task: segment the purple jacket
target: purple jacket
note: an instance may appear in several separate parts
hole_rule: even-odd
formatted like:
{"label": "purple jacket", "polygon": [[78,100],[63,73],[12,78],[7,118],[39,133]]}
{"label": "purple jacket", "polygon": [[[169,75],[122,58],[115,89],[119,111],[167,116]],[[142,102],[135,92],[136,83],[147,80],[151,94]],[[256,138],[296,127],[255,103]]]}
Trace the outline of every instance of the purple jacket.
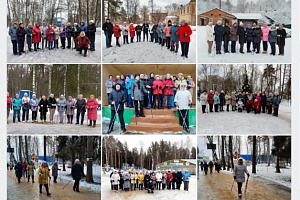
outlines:
{"label": "purple jacket", "polygon": [[60,32],[60,37],[66,37],[66,28],[64,25],[63,29],[61,26],[59,30]]}

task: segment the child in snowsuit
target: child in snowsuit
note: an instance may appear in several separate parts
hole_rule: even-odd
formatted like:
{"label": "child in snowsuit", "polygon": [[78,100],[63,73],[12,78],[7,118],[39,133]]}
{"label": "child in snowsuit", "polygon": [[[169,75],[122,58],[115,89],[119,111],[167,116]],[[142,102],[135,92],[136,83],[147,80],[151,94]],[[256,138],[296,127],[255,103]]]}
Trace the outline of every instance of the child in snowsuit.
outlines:
{"label": "child in snowsuit", "polygon": [[243,111],[243,107],[244,105],[241,99],[239,99],[238,104],[238,112],[242,112]]}

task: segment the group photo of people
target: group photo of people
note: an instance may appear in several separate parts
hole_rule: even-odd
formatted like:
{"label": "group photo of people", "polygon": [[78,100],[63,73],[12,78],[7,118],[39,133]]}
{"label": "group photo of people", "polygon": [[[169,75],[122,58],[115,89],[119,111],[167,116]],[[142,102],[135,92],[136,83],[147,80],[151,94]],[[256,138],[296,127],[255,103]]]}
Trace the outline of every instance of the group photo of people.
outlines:
{"label": "group photo of people", "polygon": [[[189,198],[196,194],[195,186],[196,180],[196,150],[195,146],[196,142],[188,136],[176,136],[169,140],[161,139],[160,136],[104,136],[102,140],[103,148],[102,155],[107,157],[102,160],[102,198],[107,198],[112,197],[120,199],[135,198],[147,198],[151,199],[160,198],[171,198],[175,195],[179,198]],[[163,151],[168,148],[171,148],[178,152],[179,157],[173,154],[175,153]],[[151,160],[147,159],[156,154],[160,155]],[[185,145],[181,146],[175,142],[182,141]],[[111,151],[110,148],[119,149],[120,153],[116,150]],[[109,159],[116,154],[117,159]],[[135,142],[129,142],[134,138]]]}
{"label": "group photo of people", "polygon": [[[200,134],[207,132],[205,131],[213,130],[217,132],[228,133],[232,132],[236,128],[241,127],[243,134],[252,133],[251,127],[247,127],[247,124],[254,124],[260,127],[262,132],[267,131],[276,131],[277,133],[288,134],[291,128],[291,65],[287,64],[219,64],[221,65],[208,64],[204,65],[198,65],[197,95],[198,99],[198,121],[202,125],[197,127]],[[229,128],[225,129],[213,123],[218,122]]]}
{"label": "group photo of people", "polygon": [[[146,67],[143,65],[137,65],[127,68],[121,65],[112,65],[122,73],[115,75],[109,74],[112,66],[108,65],[104,65],[103,70],[104,74],[109,73],[105,85],[106,89],[103,93],[103,104],[108,106],[107,111],[103,113],[104,119],[106,117],[110,118],[107,132],[103,131],[108,134],[114,132],[114,124],[116,120],[120,123],[119,128],[123,133],[130,132],[140,132],[138,131],[148,132],[147,127],[153,124],[157,123],[163,126],[167,123],[171,124],[174,123],[174,130],[180,130],[190,134],[190,126],[193,126],[193,121],[191,124],[189,119],[194,112],[189,112],[195,103],[196,93],[193,77],[195,72],[195,65],[191,65],[187,66],[183,65],[179,67],[192,74],[184,74],[180,72],[172,66],[167,67],[170,71],[166,70],[165,74],[158,74],[160,70],[164,66],[150,65]],[[157,132],[168,132],[168,126],[161,130],[157,129]],[[129,117],[132,119],[130,124],[126,127],[125,121],[127,122]],[[128,111],[133,111],[130,117]],[[161,119],[165,114],[167,118]],[[169,131],[173,131],[170,125]],[[143,129],[143,125],[147,125]],[[134,70],[137,73],[133,74]],[[157,71],[157,73],[152,72]]]}
{"label": "group photo of people", "polygon": [[[15,134],[19,132],[33,129],[37,132],[42,132],[41,127],[49,127],[49,133],[65,133],[69,130],[74,130],[79,129],[83,132],[92,132],[84,127],[100,128],[101,124],[101,65],[17,65],[8,65],[7,82],[8,87],[7,96],[7,129],[10,134]],[[83,80],[79,81],[80,77]]]}
{"label": "group photo of people", "polygon": [[[101,27],[101,14],[100,10],[101,4],[97,0],[92,0],[88,3],[69,2],[65,0],[56,5],[54,2],[46,2],[39,0],[35,3],[41,4],[41,9],[36,10],[34,3],[21,3],[20,7],[24,7],[24,9],[16,9],[17,5],[14,1],[8,1],[8,15],[7,23],[8,29],[8,38],[7,57],[8,63],[70,63],[74,63],[101,63]],[[88,6],[90,2],[91,7]]]}
{"label": "group photo of people", "polygon": [[[196,63],[196,58],[196,0],[180,0],[171,3],[165,0],[159,1],[155,0],[148,2],[144,2],[144,0],[137,0],[134,2],[118,2],[116,7],[110,4],[105,4],[104,7],[102,30],[102,42],[103,62],[106,63],[168,63]],[[131,11],[130,6],[136,8]]]}
{"label": "group photo of people", "polygon": [[292,57],[291,51],[293,38],[292,38],[291,1],[280,0],[276,0],[269,9],[267,0],[256,1],[248,0],[241,1],[229,0],[225,1],[203,0],[198,0],[197,25],[197,39],[198,43],[197,48],[198,57],[197,58],[199,63],[291,63]]}

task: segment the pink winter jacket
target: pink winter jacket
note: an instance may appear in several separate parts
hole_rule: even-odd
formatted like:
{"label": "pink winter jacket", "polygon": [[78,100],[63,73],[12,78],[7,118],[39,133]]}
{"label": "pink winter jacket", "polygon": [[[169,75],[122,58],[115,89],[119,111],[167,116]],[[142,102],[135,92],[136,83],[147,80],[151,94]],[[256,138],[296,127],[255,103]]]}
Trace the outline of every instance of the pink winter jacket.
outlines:
{"label": "pink winter jacket", "polygon": [[172,26],[166,26],[163,32],[166,34],[166,37],[171,37],[170,30]]}
{"label": "pink winter jacket", "polygon": [[269,28],[267,27],[263,27],[262,30],[262,35],[263,33],[262,40],[263,41],[268,41],[269,37]]}

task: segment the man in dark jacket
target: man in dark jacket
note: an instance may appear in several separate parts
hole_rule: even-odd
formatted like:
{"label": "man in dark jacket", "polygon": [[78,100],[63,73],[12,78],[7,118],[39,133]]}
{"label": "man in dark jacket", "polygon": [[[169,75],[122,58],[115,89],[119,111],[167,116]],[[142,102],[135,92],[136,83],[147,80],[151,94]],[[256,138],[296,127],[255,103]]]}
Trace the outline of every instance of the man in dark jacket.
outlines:
{"label": "man in dark jacket", "polygon": [[254,46],[253,37],[253,29],[250,24],[248,24],[246,29],[246,33],[247,49],[247,53],[251,53],[251,48],[250,50],[251,44],[252,42],[252,46]]}
{"label": "man in dark jacket", "polygon": [[149,29],[149,25],[147,21],[146,20],[144,24],[143,22],[142,28],[143,32],[143,41],[145,41],[145,35],[146,37],[148,42],[148,35]]}
{"label": "man in dark jacket", "polygon": [[14,25],[9,29],[9,36],[10,36],[13,47],[13,54],[16,55],[18,54],[17,45],[17,28],[18,30],[17,25],[18,27],[17,23],[12,24]]}
{"label": "man in dark jacket", "polygon": [[123,133],[125,133],[126,132],[124,120],[123,116],[124,110],[124,104],[126,101],[126,96],[122,90],[121,91],[121,87],[120,83],[117,83],[114,90],[112,90],[109,96],[108,102],[111,108],[111,118],[108,131],[107,134],[111,133],[111,132],[113,129],[114,124],[116,116],[117,113],[119,118],[119,119]]}
{"label": "man in dark jacket", "polygon": [[23,170],[23,166],[19,160],[18,162],[15,166],[15,168],[14,166],[16,177],[18,178],[18,182],[19,184],[22,177]]}
{"label": "man in dark jacket", "polygon": [[24,50],[24,46],[26,31],[24,28],[24,27],[23,23],[20,23],[16,33],[17,33],[18,40],[19,54],[20,55],[25,52]]}
{"label": "man in dark jacket", "polygon": [[48,110],[49,103],[45,95],[43,95],[39,103],[40,110],[39,111],[40,113],[40,117],[41,121],[42,121],[46,122],[46,118]]}
{"label": "man in dark jacket", "polygon": [[219,96],[220,102],[220,112],[224,111],[223,107],[224,107],[225,94],[223,90],[222,90]]}
{"label": "man in dark jacket", "polygon": [[224,38],[223,36],[224,44],[224,53],[229,53],[228,48],[229,41],[230,37],[230,29],[229,24],[230,23],[226,22],[224,28]]}
{"label": "man in dark jacket", "polygon": [[150,175],[148,171],[147,171],[145,175],[144,176],[144,186],[147,190],[149,187]]}
{"label": "man in dark jacket", "polygon": [[[135,80],[132,82],[131,91],[132,100],[134,101],[135,112],[135,116],[138,117],[145,117],[143,110],[144,106],[144,96],[148,94],[148,92],[145,88],[144,84],[143,83],[140,79],[140,74],[135,74]],[[140,112],[138,112],[138,101],[140,104]]]}
{"label": "man in dark jacket", "polygon": [[85,113],[86,112],[85,105],[86,107],[86,102],[84,98],[83,100],[83,96],[81,93],[78,97],[78,98],[76,102],[75,106],[77,110],[76,117],[76,125],[80,124],[79,123],[79,120],[81,114],[81,125],[83,125]]}
{"label": "man in dark jacket", "polygon": [[[152,88],[151,82],[148,78],[148,76],[146,73],[144,76],[144,79],[142,79],[144,85],[146,90],[149,92],[149,97],[150,97],[151,87]],[[149,108],[148,107],[151,102],[151,98],[150,98],[148,99],[148,93],[144,95],[144,107],[147,109],[151,109]],[[149,100],[150,99],[150,103]]]}
{"label": "man in dark jacket", "polygon": [[68,22],[66,27],[66,31],[67,43],[67,48],[70,49],[71,47],[71,39],[73,31],[73,27],[72,27],[70,22]]}
{"label": "man in dark jacket", "polygon": [[172,190],[175,190],[176,189],[175,182],[177,186],[177,172],[176,174],[175,170],[173,170],[172,175],[173,176],[172,183]]}
{"label": "man in dark jacket", "polygon": [[79,189],[79,184],[81,177],[81,175],[83,171],[82,167],[78,158],[77,160],[76,158],[75,163],[72,167],[72,169],[71,173],[72,177],[75,182],[74,181],[73,191],[80,192]]}
{"label": "man in dark jacket", "polygon": [[255,44],[255,47],[254,52],[256,48],[256,54],[259,54],[260,52],[260,45],[262,36],[262,32],[261,28],[259,24],[257,24],[255,29],[253,31],[253,36]]}
{"label": "man in dark jacket", "polygon": [[89,25],[87,27],[87,36],[91,42],[91,46],[90,50],[93,51],[95,51],[95,37],[96,27],[94,23],[94,20],[90,20],[89,23]]}
{"label": "man in dark jacket", "polygon": [[137,42],[141,42],[141,38],[142,26],[138,24],[135,28],[137,37]]}
{"label": "man in dark jacket", "polygon": [[241,22],[237,30],[237,34],[239,37],[240,50],[238,51],[242,54],[244,54],[243,49],[245,41],[245,34],[246,34],[245,30],[243,26],[243,22],[242,24]]}
{"label": "man in dark jacket", "polygon": [[279,55],[284,56],[284,54],[285,40],[287,33],[286,35],[286,30],[284,29],[282,24],[279,24],[279,28],[277,30],[277,36],[278,40],[277,41],[279,49]]}
{"label": "man in dark jacket", "polygon": [[[72,36],[73,38],[73,40],[77,38],[80,34],[80,28],[78,24],[76,23],[74,23]],[[75,47],[73,47],[73,49],[77,49],[77,42],[73,42],[75,43]]]}
{"label": "man in dark jacket", "polygon": [[113,24],[111,23],[109,18],[107,18],[105,23],[103,24],[102,29],[103,30],[105,35],[106,35],[106,48],[108,48],[112,47],[111,43],[112,39],[113,29]]}
{"label": "man in dark jacket", "polygon": [[225,31],[221,21],[218,21],[216,26],[214,28],[215,35],[216,47],[216,54],[221,54],[221,47],[223,38]]}
{"label": "man in dark jacket", "polygon": [[204,162],[203,166],[205,174],[206,176],[208,171],[208,166],[207,162]]}
{"label": "man in dark jacket", "polygon": [[182,182],[182,174],[181,170],[178,170],[177,175],[176,189],[180,190],[180,189]]}
{"label": "man in dark jacket", "polygon": [[214,166],[212,161],[210,161],[208,165],[209,165],[210,170],[210,174],[213,173],[213,166]]}

